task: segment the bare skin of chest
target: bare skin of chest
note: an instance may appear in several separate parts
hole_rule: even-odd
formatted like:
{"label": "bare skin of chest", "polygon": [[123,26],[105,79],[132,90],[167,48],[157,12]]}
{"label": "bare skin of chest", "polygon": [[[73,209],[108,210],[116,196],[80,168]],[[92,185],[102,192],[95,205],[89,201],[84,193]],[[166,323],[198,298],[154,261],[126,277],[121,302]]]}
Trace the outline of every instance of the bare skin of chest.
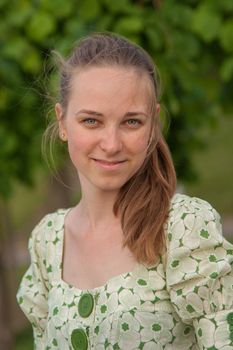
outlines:
{"label": "bare skin of chest", "polygon": [[102,234],[98,233],[90,234],[87,232],[72,233],[72,231],[66,230],[65,235],[65,239],[63,255],[63,280],[79,289],[92,289],[103,285],[111,278],[126,272],[132,271],[136,263],[134,258],[128,248],[122,248],[122,232],[114,228],[110,234],[105,232]]}

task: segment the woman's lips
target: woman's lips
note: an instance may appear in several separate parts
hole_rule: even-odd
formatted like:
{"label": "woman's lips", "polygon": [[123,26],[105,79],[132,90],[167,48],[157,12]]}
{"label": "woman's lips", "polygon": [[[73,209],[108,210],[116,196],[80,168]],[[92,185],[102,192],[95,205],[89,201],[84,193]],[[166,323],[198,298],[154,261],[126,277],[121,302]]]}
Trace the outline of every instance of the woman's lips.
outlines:
{"label": "woman's lips", "polygon": [[101,166],[102,168],[109,169],[117,169],[122,166],[122,164],[126,162],[126,160],[114,161],[108,161],[100,159],[94,159],[93,157],[93,159],[97,165]]}

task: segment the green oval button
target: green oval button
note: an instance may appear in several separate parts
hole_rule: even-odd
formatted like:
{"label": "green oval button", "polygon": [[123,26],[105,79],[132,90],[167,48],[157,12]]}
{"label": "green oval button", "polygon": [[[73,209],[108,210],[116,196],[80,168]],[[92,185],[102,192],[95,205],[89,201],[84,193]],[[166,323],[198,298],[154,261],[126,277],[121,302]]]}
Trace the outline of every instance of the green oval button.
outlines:
{"label": "green oval button", "polygon": [[72,334],[71,335],[71,341],[72,345],[75,350],[87,350],[88,346],[88,343],[86,334],[83,329],[79,328],[81,329],[77,329],[73,330]]}
{"label": "green oval button", "polygon": [[78,305],[78,309],[80,316],[84,318],[88,317],[91,313],[93,309],[94,304],[94,300],[92,295],[88,293],[84,293],[86,294],[83,294],[79,301]]}
{"label": "green oval button", "polygon": [[227,316],[227,322],[232,325],[233,323],[233,312],[230,312]]}

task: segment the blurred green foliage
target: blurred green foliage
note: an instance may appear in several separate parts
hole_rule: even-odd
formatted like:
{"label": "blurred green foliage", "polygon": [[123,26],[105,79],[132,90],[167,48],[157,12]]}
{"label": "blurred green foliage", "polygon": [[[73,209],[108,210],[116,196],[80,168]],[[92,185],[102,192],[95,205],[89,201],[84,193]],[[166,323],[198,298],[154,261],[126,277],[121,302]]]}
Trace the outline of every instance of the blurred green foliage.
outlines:
{"label": "blurred green foliage", "polygon": [[116,0],[71,0],[67,1],[33,0],[0,0],[0,77],[1,81],[0,98],[0,195],[6,197],[11,193],[12,183],[16,179],[28,184],[32,180],[35,168],[40,162],[40,147],[41,135],[45,127],[46,89],[50,90],[54,73],[49,63],[51,49],[55,49],[66,55],[76,40],[93,31],[112,31],[123,35],[143,46],[153,57],[159,69],[164,89],[162,101],[169,113],[170,119],[170,128],[166,136],[172,152],[179,178],[191,179],[194,174],[191,162],[191,155],[194,150],[203,145],[204,141],[199,132],[203,126],[214,124],[217,117],[232,113],[233,69],[233,0],[214,1],[210,0],[186,0],[182,1],[170,0]]}

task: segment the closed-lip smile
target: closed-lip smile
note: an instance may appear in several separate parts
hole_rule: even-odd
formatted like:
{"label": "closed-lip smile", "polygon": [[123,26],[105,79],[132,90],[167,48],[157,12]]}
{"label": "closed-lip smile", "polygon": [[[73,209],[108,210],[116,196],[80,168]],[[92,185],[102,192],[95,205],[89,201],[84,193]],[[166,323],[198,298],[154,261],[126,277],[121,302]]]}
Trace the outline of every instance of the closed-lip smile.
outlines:
{"label": "closed-lip smile", "polygon": [[97,159],[93,158],[93,160],[107,165],[112,165],[122,163],[126,161],[127,160],[112,160],[112,161],[101,159]]}
{"label": "closed-lip smile", "polygon": [[96,165],[103,169],[108,170],[116,170],[122,167],[122,165],[127,161],[125,160],[116,160],[112,161],[101,159],[92,158]]}

